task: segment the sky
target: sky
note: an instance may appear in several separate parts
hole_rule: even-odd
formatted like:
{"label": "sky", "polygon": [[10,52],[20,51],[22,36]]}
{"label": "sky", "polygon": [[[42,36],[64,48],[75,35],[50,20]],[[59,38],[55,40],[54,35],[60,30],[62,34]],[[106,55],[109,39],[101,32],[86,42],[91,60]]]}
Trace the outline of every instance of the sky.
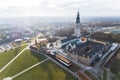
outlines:
{"label": "sky", "polygon": [[77,10],[79,9],[81,17],[82,16],[120,16],[120,0],[0,0],[0,17],[16,17],[33,16],[72,16],[76,15]]}

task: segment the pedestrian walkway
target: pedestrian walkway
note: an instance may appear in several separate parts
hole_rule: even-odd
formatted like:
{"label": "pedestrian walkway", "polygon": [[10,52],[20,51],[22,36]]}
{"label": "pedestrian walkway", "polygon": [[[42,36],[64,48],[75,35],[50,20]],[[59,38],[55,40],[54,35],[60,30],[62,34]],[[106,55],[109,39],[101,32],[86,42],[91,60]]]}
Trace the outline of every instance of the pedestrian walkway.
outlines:
{"label": "pedestrian walkway", "polygon": [[9,62],[0,70],[0,73],[4,70],[16,59],[27,49],[28,49],[28,46],[25,48],[19,53]]}
{"label": "pedestrian walkway", "polygon": [[4,78],[3,80],[11,80],[16,77],[20,75],[33,68],[41,64],[49,59],[50,58],[48,58],[44,60],[40,62],[39,62],[32,66],[26,69],[15,75],[11,77]]}

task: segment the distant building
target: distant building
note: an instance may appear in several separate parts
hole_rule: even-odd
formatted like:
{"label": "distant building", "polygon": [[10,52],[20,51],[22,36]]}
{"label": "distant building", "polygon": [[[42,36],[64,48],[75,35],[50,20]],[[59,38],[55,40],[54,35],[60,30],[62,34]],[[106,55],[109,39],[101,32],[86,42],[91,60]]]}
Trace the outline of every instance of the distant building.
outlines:
{"label": "distant building", "polygon": [[29,42],[30,40],[30,38],[28,37],[26,37],[22,40],[25,42]]}
{"label": "distant building", "polygon": [[20,43],[24,40],[20,39],[16,39],[15,41],[16,43]]}

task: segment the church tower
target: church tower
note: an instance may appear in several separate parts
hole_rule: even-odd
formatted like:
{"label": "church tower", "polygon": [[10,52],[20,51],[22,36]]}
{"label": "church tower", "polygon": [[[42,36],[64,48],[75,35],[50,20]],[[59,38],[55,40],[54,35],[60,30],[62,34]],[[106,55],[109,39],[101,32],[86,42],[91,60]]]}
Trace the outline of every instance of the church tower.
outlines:
{"label": "church tower", "polygon": [[80,19],[79,12],[78,10],[76,20],[75,28],[74,31],[75,29],[74,33],[76,37],[77,35],[77,37],[81,35],[80,28]]}

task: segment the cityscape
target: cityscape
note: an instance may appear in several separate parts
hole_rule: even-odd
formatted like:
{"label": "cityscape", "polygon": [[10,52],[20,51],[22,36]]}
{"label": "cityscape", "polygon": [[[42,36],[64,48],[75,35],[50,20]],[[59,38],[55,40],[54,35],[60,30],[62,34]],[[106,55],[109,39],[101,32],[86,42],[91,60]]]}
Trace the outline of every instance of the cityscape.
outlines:
{"label": "cityscape", "polygon": [[1,4],[0,9],[1,16],[0,17],[0,80],[120,80],[120,16],[118,0],[113,1],[111,0],[97,0],[99,1],[93,0],[89,1],[85,0],[61,0],[61,3],[57,0],[49,0],[51,1],[43,0],[15,0],[7,1],[1,0],[0,3]]}

